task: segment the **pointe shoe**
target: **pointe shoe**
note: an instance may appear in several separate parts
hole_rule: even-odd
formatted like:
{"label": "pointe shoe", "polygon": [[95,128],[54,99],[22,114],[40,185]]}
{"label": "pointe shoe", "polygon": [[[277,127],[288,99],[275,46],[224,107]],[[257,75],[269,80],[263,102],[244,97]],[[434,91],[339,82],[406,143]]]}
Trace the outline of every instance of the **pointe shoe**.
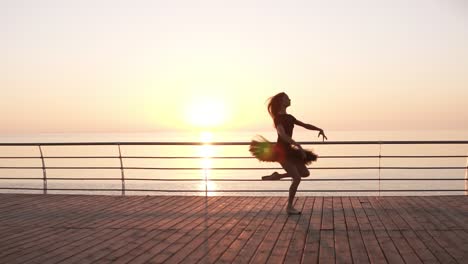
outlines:
{"label": "pointe shoe", "polygon": [[299,211],[292,207],[288,207],[286,210],[289,216],[290,215],[300,215],[301,213],[301,211]]}
{"label": "pointe shoe", "polygon": [[279,175],[277,172],[273,172],[271,175],[263,176],[262,175],[262,180],[280,180]]}

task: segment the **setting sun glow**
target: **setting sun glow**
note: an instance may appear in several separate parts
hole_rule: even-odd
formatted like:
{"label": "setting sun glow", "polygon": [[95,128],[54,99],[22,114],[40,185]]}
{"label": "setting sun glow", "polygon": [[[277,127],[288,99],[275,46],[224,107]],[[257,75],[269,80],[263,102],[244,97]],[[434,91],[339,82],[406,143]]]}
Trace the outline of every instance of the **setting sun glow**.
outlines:
{"label": "setting sun glow", "polygon": [[211,97],[200,97],[195,99],[190,103],[188,105],[186,111],[186,117],[188,122],[192,125],[199,127],[216,127],[226,123],[227,119],[227,111],[225,102],[219,98]]}

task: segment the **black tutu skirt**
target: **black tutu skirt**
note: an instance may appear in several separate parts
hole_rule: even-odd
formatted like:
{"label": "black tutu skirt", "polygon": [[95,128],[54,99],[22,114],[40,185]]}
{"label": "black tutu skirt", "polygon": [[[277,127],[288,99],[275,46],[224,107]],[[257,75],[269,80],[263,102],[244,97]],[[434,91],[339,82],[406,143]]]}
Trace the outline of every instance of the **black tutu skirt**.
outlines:
{"label": "black tutu skirt", "polygon": [[306,156],[304,159],[300,149],[294,148],[291,146],[287,146],[280,144],[270,142],[262,136],[259,136],[251,141],[250,145],[249,150],[254,157],[261,161],[268,162],[282,162],[287,160],[290,161],[302,163],[308,165],[312,162],[317,160],[318,156],[310,150],[304,149]]}

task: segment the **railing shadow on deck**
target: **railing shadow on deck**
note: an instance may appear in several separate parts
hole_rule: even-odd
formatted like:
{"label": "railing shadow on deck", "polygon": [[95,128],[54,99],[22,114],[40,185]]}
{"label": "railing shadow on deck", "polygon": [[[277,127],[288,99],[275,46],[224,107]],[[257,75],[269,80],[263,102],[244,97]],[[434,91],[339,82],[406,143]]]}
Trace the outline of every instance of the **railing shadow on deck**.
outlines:
{"label": "railing shadow on deck", "polygon": [[[0,147],[37,147],[40,156],[0,156],[0,159],[16,160],[21,159],[40,159],[42,166],[0,166],[0,170],[11,169],[21,169],[42,170],[42,177],[0,177],[0,190],[29,190],[42,191],[45,195],[49,191],[106,191],[119,192],[123,195],[130,191],[145,192],[186,193],[194,192],[198,193],[203,192],[220,192],[227,193],[231,192],[244,193],[254,192],[258,193],[267,192],[287,192],[287,190],[259,190],[253,189],[245,190],[226,190],[220,189],[208,191],[206,174],[203,179],[166,178],[129,178],[124,176],[127,170],[203,170],[207,168],[199,167],[136,167],[124,166],[124,160],[129,159],[206,159],[206,156],[122,156],[122,146],[247,146],[251,142],[211,142],[207,143],[201,142],[74,142],[72,143],[0,143]],[[329,192],[333,193],[368,192],[391,192],[463,192],[468,196],[468,155],[382,155],[382,146],[387,145],[464,145],[468,144],[468,140],[453,140],[451,141],[355,141],[299,142],[303,145],[374,145],[379,147],[379,155],[338,155],[320,156],[320,159],[378,159],[378,166],[354,166],[314,167],[313,170],[378,170],[378,178],[340,178],[318,179],[303,179],[303,181],[322,181],[326,182],[337,181],[377,181],[379,189],[359,189],[299,190],[299,192]],[[44,156],[44,148],[62,146],[70,147],[77,146],[114,146],[119,153],[115,156]],[[381,178],[381,170],[417,170],[415,169],[438,170],[465,170],[465,178]],[[464,181],[464,188],[460,189],[381,189],[380,184],[385,181]],[[420,158],[429,159],[442,158],[446,159],[461,158],[467,158],[466,166],[381,166],[381,161],[385,159],[397,159],[411,159]],[[126,183],[132,181],[199,182],[205,182],[205,190],[186,190],[166,189],[162,190],[152,189],[136,189],[126,188]],[[47,171],[58,170],[72,170],[91,169],[95,170],[108,169],[119,169],[121,177],[117,178],[99,177],[87,178],[77,177],[47,177]],[[61,159],[118,159],[120,166],[107,167],[101,166],[94,167],[72,166],[46,166],[46,160]],[[48,182],[53,180],[76,181],[121,181],[121,188],[48,188]],[[16,187],[5,187],[1,185],[1,180],[42,180],[42,188]],[[242,170],[266,170],[279,169],[279,167],[215,167],[208,170],[227,170],[231,171]],[[261,179],[219,179],[208,179],[214,182],[252,182],[261,181]],[[245,156],[210,156],[209,159],[253,159],[253,157]]]}

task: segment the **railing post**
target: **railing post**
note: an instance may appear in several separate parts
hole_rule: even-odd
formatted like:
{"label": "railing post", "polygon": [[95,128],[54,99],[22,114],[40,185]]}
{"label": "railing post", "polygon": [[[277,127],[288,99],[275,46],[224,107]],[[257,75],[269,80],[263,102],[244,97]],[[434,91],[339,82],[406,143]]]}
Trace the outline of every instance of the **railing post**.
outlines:
{"label": "railing post", "polygon": [[40,143],[38,146],[40,153],[41,160],[43,173],[43,194],[47,194],[47,177],[45,163],[44,157]]}
{"label": "railing post", "polygon": [[118,144],[119,156],[120,163],[121,175],[121,185],[122,195],[125,195],[125,181],[124,170],[122,157],[121,152],[121,148],[120,144]]}

